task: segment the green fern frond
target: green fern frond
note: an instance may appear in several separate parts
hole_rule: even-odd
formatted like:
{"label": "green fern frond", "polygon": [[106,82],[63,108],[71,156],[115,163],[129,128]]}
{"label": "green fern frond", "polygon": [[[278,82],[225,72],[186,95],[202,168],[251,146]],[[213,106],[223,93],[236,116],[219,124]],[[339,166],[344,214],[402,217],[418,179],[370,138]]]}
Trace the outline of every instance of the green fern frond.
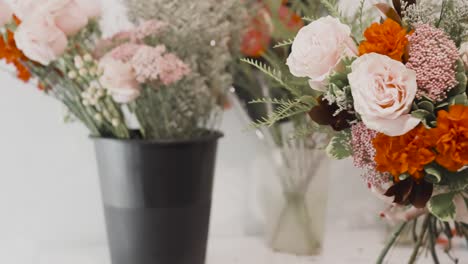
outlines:
{"label": "green fern frond", "polygon": [[312,22],[316,20],[316,19],[311,17],[305,16],[306,17],[302,17],[302,21],[303,20],[307,22]]}
{"label": "green fern frond", "polygon": [[319,0],[326,9],[330,15],[337,18],[341,18],[342,16],[340,11],[339,10],[337,2],[334,0]]}
{"label": "green fern frond", "polygon": [[249,102],[249,104],[266,104],[281,105],[292,104],[295,102],[292,100],[288,100],[276,98],[262,98],[260,99],[256,99]]}
{"label": "green fern frond", "polygon": [[294,41],[294,39],[290,39],[282,41],[278,43],[273,47],[276,48],[283,47],[292,45]]}
{"label": "green fern frond", "polygon": [[291,86],[283,79],[283,75],[281,71],[272,68],[261,62],[248,58],[244,58],[240,61],[250,64],[250,65],[255,67],[274,80],[294,95],[298,97],[302,96],[301,95],[301,92],[297,89]]}
{"label": "green fern frond", "polygon": [[360,28],[361,32],[365,31],[364,30],[363,20],[364,10],[366,0],[360,0],[359,8],[358,11]]}
{"label": "green fern frond", "polygon": [[307,113],[311,108],[310,104],[304,103],[301,99],[292,100],[284,101],[278,105],[275,111],[266,117],[263,117],[250,125],[255,128],[265,127],[270,127],[282,120],[301,114]]}

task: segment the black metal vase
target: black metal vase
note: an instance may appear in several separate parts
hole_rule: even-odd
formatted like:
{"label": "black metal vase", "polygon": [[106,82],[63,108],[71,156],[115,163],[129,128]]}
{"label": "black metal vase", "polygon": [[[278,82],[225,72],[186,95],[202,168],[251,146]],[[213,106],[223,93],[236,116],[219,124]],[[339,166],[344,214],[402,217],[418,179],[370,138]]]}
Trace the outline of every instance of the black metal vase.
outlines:
{"label": "black metal vase", "polygon": [[107,231],[112,264],[204,264],[207,246],[215,160],[218,140],[223,134],[213,132],[205,137],[183,141],[159,141],[125,140],[98,138],[94,140],[106,219]]}

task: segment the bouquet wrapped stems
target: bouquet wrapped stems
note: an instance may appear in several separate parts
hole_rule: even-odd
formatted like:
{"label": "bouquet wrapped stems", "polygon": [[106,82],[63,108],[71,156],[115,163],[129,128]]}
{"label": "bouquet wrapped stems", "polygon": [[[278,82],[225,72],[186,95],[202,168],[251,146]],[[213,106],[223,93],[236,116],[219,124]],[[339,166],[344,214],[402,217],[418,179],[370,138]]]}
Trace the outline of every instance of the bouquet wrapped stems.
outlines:
{"label": "bouquet wrapped stems", "polygon": [[[397,243],[403,232],[411,232],[413,239],[414,247],[408,262],[410,264],[414,264],[417,260],[423,250],[428,250],[434,263],[435,264],[441,264],[437,249],[437,241],[440,236],[443,235],[447,238],[448,242],[447,246],[444,248],[444,252],[454,263],[458,263],[458,259],[451,255],[452,244],[455,237],[461,237],[468,241],[468,225],[458,222],[453,222],[453,227],[447,222],[441,221],[436,217],[431,214],[427,214],[410,221],[405,221],[399,224],[395,229],[378,258],[376,264],[382,264],[389,252]],[[423,221],[421,225],[417,225],[419,221]]]}

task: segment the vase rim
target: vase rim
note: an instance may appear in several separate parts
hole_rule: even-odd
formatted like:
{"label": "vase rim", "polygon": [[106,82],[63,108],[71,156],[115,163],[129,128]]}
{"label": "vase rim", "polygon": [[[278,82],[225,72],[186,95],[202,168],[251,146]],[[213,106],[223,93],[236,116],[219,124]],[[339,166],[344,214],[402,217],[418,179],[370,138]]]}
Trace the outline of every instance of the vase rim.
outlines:
{"label": "vase rim", "polygon": [[93,136],[89,136],[90,139],[94,141],[110,141],[130,144],[153,145],[151,144],[164,145],[174,145],[194,143],[208,142],[217,140],[225,136],[221,131],[215,130],[211,130],[207,132],[210,132],[201,136],[193,138],[181,139],[123,139],[108,137]]}

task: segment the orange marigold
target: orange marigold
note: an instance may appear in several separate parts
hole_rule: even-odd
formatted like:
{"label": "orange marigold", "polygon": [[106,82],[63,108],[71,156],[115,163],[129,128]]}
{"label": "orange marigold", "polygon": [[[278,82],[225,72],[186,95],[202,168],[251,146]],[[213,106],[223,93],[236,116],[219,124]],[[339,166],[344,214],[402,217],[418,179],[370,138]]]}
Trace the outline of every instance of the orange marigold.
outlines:
{"label": "orange marigold", "polygon": [[359,47],[360,56],[369,53],[377,53],[388,56],[393,59],[398,61],[402,61],[408,44],[407,31],[402,27],[398,23],[391,19],[386,19],[383,24],[374,23],[368,28],[366,30],[364,34],[366,40],[361,43]]}
{"label": "orange marigold", "polygon": [[432,149],[429,130],[422,125],[420,125],[403,136],[391,137],[384,134],[378,134],[373,143],[376,150],[375,160],[377,165],[376,169],[381,172],[389,172],[394,176],[395,182],[399,182],[399,176],[403,174],[408,173],[416,182],[420,182],[424,177],[424,166],[434,161],[436,156],[436,155]]}
{"label": "orange marigold", "polygon": [[14,39],[14,33],[10,31],[7,31],[5,40],[3,36],[0,36],[0,60],[5,58],[6,63],[11,64],[15,66],[17,70],[17,77],[22,80],[26,82],[30,80],[31,74],[29,70],[24,66],[23,62],[28,61],[27,57],[23,53],[22,51],[17,48],[16,43]]}
{"label": "orange marigold", "polygon": [[451,171],[455,172],[463,167],[468,165],[468,106],[460,105],[455,105],[450,107],[449,111],[443,110],[438,112],[437,127],[431,130],[432,137],[437,151],[436,162]]}

